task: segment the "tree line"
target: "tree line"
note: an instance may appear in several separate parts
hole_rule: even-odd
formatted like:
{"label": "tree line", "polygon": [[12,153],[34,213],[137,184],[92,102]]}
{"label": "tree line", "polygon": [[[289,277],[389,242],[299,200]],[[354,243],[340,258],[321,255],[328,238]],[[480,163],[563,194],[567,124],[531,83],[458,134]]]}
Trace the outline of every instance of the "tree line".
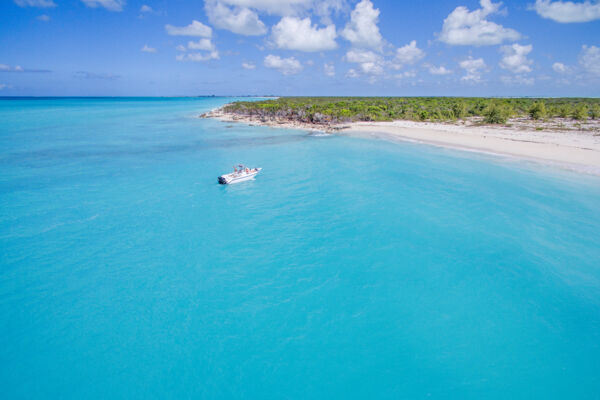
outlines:
{"label": "tree line", "polygon": [[555,118],[563,118],[581,121],[600,118],[600,98],[484,98],[462,97],[281,97],[281,98],[257,101],[239,101],[226,106],[225,112],[268,118],[283,118],[299,120],[306,122],[321,123],[363,121],[380,121],[403,120],[442,122],[454,121],[471,117],[483,117],[484,123],[497,124],[504,124],[511,118],[518,117],[529,118],[533,120],[543,120]]}

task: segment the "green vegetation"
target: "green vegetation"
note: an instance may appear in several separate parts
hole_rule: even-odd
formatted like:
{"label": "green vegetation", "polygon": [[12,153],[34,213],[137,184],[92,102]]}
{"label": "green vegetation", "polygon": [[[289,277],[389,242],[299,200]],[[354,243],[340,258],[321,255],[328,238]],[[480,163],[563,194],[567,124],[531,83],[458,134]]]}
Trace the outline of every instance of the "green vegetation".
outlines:
{"label": "green vegetation", "polygon": [[529,114],[532,119],[537,120],[545,118],[547,113],[546,110],[544,102],[538,101],[536,101],[529,110]]}
{"label": "green vegetation", "polygon": [[513,111],[509,104],[503,104],[497,101],[493,101],[487,108],[484,112],[484,122],[491,124],[503,124],[513,115]]}
{"label": "green vegetation", "polygon": [[600,99],[596,98],[468,98],[443,97],[284,97],[276,99],[257,101],[239,101],[225,107],[226,112],[267,119],[284,119],[323,124],[340,122],[405,120],[424,121],[452,121],[469,117],[480,117],[484,123],[503,124],[511,117],[518,117],[538,119],[558,117],[582,120],[587,118],[589,109],[591,118],[598,118],[600,103]]}
{"label": "green vegetation", "polygon": [[573,111],[572,118],[576,120],[583,120],[587,119],[588,115],[588,109],[586,105],[584,104],[578,104]]}
{"label": "green vegetation", "polygon": [[594,104],[590,109],[590,117],[595,120],[600,118],[600,105],[598,104]]}

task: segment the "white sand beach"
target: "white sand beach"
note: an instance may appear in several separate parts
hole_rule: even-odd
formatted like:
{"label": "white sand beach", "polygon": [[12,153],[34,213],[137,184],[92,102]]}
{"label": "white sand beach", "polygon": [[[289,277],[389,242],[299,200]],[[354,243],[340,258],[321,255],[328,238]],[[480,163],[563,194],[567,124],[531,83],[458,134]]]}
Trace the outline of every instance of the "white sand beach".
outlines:
{"label": "white sand beach", "polygon": [[561,129],[551,124],[515,121],[511,126],[498,126],[475,124],[470,122],[440,123],[407,121],[377,122],[356,122],[347,124],[329,125],[310,124],[285,120],[267,120],[223,113],[219,108],[203,116],[225,121],[292,129],[299,129],[390,140],[402,140],[471,151],[521,158],[538,162],[549,163],[573,170],[600,176],[600,124],[593,122],[585,129],[574,129],[566,123],[560,123]]}

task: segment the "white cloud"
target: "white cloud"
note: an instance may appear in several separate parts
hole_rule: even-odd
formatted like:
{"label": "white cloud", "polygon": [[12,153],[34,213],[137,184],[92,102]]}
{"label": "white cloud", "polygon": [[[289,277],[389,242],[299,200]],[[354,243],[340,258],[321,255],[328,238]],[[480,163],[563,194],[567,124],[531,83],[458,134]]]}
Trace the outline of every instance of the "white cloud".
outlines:
{"label": "white cloud", "polygon": [[600,48],[595,46],[590,46],[584,45],[578,59],[580,66],[587,72],[591,74],[600,76]]}
{"label": "white cloud", "polygon": [[263,35],[267,32],[267,28],[255,12],[247,8],[241,7],[231,8],[227,6],[220,1],[216,0],[207,0],[205,3],[205,10],[210,22],[217,28],[228,30],[234,33],[249,36]]}
{"label": "white cloud", "polygon": [[176,46],[176,50],[179,51],[183,52],[187,51],[186,47],[180,44]]}
{"label": "white cloud", "polygon": [[154,10],[149,6],[145,4],[143,5],[142,5],[139,12],[142,13],[154,13]]}
{"label": "white cloud", "polygon": [[189,41],[187,47],[191,50],[198,50],[211,51],[215,50],[215,46],[214,45],[209,38],[203,38],[197,41],[198,42]]}
{"label": "white cloud", "polygon": [[210,38],[212,35],[212,30],[209,26],[205,25],[200,22],[193,20],[191,24],[187,26],[181,27],[174,26],[167,24],[165,28],[168,34],[174,36],[184,36],[205,37]]}
{"label": "white cloud", "polygon": [[213,2],[217,1],[222,4],[232,7],[251,9],[271,15],[286,16],[296,16],[301,14],[310,9],[314,9],[323,13],[324,10],[335,9],[342,3],[340,0],[209,0],[206,2]]}
{"label": "white cloud", "polygon": [[252,70],[256,68],[256,65],[252,62],[243,62],[242,65],[243,68],[248,70]]}
{"label": "white cloud", "polygon": [[47,22],[51,20],[51,17],[47,15],[43,14],[44,15],[39,15],[36,19],[40,21]]}
{"label": "white cloud", "polygon": [[2,83],[0,83],[0,90],[2,90],[8,87],[7,86],[7,85]]}
{"label": "white cloud", "polygon": [[442,31],[439,36],[439,40],[451,45],[471,45],[475,46],[496,45],[506,41],[515,41],[520,39],[521,35],[517,31],[503,26],[487,20],[486,17],[499,11],[501,3],[492,3],[491,0],[480,0],[481,8],[470,12],[466,7],[462,6],[457,7],[444,21]]}
{"label": "white cloud", "polygon": [[194,53],[180,54],[176,56],[176,61],[183,61],[202,62],[211,60],[215,59],[219,59],[219,55],[218,51],[214,51],[207,53]]}
{"label": "white cloud", "polygon": [[12,68],[8,65],[4,64],[0,64],[0,71],[10,71],[11,69]]}
{"label": "white cloud", "polygon": [[369,50],[364,50],[352,49],[347,52],[345,58],[347,62],[359,64],[360,69],[362,73],[369,75],[379,75],[383,74],[384,70],[383,66],[384,62],[383,57],[378,54],[374,52]]}
{"label": "white cloud", "polygon": [[324,65],[324,69],[325,75],[332,77],[335,76],[335,67],[333,63],[325,63]]}
{"label": "white cloud", "polygon": [[55,7],[57,6],[54,2],[53,0],[14,0],[15,4],[21,7],[28,7],[49,8]]}
{"label": "white cloud", "polygon": [[95,8],[102,7],[110,11],[115,11],[119,12],[122,11],[125,4],[125,0],[80,0],[88,7]]}
{"label": "white cloud", "polygon": [[290,75],[295,74],[300,72],[303,68],[301,64],[297,59],[293,57],[287,58],[282,58],[278,56],[272,55],[267,55],[264,60],[265,67],[279,70],[282,74],[286,75]]}
{"label": "white cloud", "polygon": [[142,47],[141,51],[143,52],[150,53],[156,53],[157,51],[157,49],[151,47],[146,44]]}
{"label": "white cloud", "polygon": [[430,74],[435,75],[447,75],[452,73],[453,71],[446,68],[445,66],[441,66],[437,67],[433,65],[427,65],[428,70]]}
{"label": "white cloud", "polygon": [[500,62],[500,67],[517,74],[528,73],[532,71],[531,66],[534,61],[527,59],[527,55],[532,51],[532,45],[523,46],[516,43],[512,45],[502,46],[501,51],[503,53],[503,57]]}
{"label": "white cloud", "polygon": [[416,77],[417,74],[416,71],[406,71],[395,75],[395,78],[398,79],[412,78]]}
{"label": "white cloud", "polygon": [[425,52],[417,47],[415,39],[408,44],[404,46],[397,49],[396,54],[394,61],[397,67],[400,67],[404,65],[412,65],[416,63],[425,57]]}
{"label": "white cloud", "polygon": [[322,24],[331,25],[331,12],[339,12],[345,8],[347,0],[205,0],[205,10],[210,21],[216,28],[228,30],[241,35],[264,35],[267,31],[266,25],[258,18],[262,14],[300,18],[308,16],[312,12],[321,19]]}
{"label": "white cloud", "polygon": [[383,40],[377,24],[380,12],[379,9],[375,9],[370,0],[361,0],[352,12],[350,20],[340,34],[344,38],[350,42],[354,47],[382,50]]}
{"label": "white cloud", "polygon": [[562,73],[566,73],[569,71],[569,67],[568,67],[564,64],[559,62],[555,62],[552,67],[555,72]]}
{"label": "white cloud", "polygon": [[379,62],[383,61],[382,57],[378,54],[372,51],[366,50],[351,49],[347,52],[345,57],[348,62],[356,63],[373,62]]}
{"label": "white cloud", "polygon": [[460,62],[459,65],[461,68],[465,70],[465,75],[461,79],[462,81],[476,83],[481,81],[481,76],[483,72],[487,66],[482,58],[475,59],[470,56],[468,58]]}
{"label": "white cloud", "polygon": [[583,2],[536,0],[536,3],[532,6],[530,8],[536,11],[541,17],[561,23],[574,23],[587,22],[600,19],[600,3],[596,1],[592,2],[587,0]]}
{"label": "white cloud", "polygon": [[335,40],[337,36],[335,26],[331,25],[324,28],[319,29],[311,24],[310,18],[301,19],[293,17],[283,17],[272,29],[272,40],[278,48],[308,52],[323,51],[335,49],[338,46]]}

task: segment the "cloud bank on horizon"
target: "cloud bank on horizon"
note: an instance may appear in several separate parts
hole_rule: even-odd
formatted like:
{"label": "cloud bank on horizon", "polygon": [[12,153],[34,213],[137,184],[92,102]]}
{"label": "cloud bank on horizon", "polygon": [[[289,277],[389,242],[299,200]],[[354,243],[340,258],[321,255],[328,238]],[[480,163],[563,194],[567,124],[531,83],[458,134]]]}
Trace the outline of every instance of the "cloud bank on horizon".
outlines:
{"label": "cloud bank on horizon", "polygon": [[[0,29],[0,37],[9,45],[0,50],[0,94],[153,94],[170,94],[168,87],[183,94],[197,94],[201,91],[225,94],[261,93],[294,94],[371,94],[514,95],[532,94],[545,95],[599,95],[600,84],[600,0],[569,1],[555,0],[533,0],[529,3],[461,0],[449,8],[446,2],[428,2],[428,6],[386,0],[212,0],[169,3],[160,2],[134,5],[126,0],[13,0],[0,6],[1,19],[11,23]],[[97,80],[83,87],[80,71],[85,69],[87,76],[118,76],[99,85]],[[78,41],[77,34],[87,39],[86,47],[71,46]],[[28,51],[38,44],[45,46],[43,52]],[[45,74],[21,74],[28,71],[50,72]],[[84,56],[95,50],[99,50],[98,56]],[[84,25],[77,17],[90,23]]]}

